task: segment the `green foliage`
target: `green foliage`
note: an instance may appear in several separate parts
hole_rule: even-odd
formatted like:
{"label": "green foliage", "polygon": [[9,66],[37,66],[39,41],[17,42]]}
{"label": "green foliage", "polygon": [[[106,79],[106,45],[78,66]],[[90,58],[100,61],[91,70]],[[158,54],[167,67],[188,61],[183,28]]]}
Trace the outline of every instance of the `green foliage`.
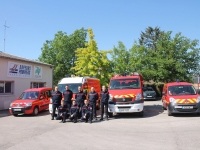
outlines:
{"label": "green foliage", "polygon": [[92,29],[88,29],[88,32],[89,40],[85,45],[87,46],[84,48],[80,48],[76,49],[76,51],[75,55],[77,58],[76,62],[75,60],[75,65],[71,70],[75,71],[76,76],[77,75],[88,76],[94,76],[100,79],[101,83],[107,85],[108,82],[110,77],[111,71],[111,63],[108,59],[106,55],[112,51],[100,51],[98,50],[96,41],[94,39],[94,35]]}
{"label": "green foliage", "polygon": [[55,35],[53,40],[48,40],[44,43],[42,49],[41,47],[42,53],[39,57],[39,61],[47,63],[54,65],[54,85],[58,85],[57,84],[59,80],[67,75],[75,73],[71,70],[70,70],[74,65],[74,63],[76,59],[75,55],[75,51],[77,48],[81,48],[85,47],[86,38],[87,32],[84,28],[82,28],[78,30],[75,30],[73,34],[69,35],[68,36],[65,32],[59,31]]}
{"label": "green foliage", "polygon": [[182,81],[187,81],[191,82],[192,80],[193,71],[197,69],[199,60],[199,54],[198,54],[200,49],[195,47],[198,45],[198,40],[191,40],[181,35],[181,33],[177,33],[173,39],[171,36],[172,32],[166,32],[161,35],[159,39],[156,43],[156,51],[155,51],[150,48],[143,45],[139,46],[135,43],[131,49],[130,52],[130,56],[132,60],[130,63],[130,66],[134,67],[138,70],[137,71],[141,73],[146,81],[150,81],[152,80],[156,82],[172,82],[177,80],[175,79],[179,79]]}
{"label": "green foliage", "polygon": [[122,74],[126,73],[130,73],[131,67],[130,69],[129,62],[129,53],[126,48],[124,44],[123,43],[119,41],[118,44],[118,46],[113,48],[113,50],[111,54],[112,58],[113,68],[114,73]]}

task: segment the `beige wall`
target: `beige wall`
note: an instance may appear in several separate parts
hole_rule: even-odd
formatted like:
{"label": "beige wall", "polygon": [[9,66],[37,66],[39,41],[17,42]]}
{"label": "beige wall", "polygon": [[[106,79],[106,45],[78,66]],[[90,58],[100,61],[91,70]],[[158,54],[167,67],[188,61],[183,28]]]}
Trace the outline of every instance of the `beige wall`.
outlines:
{"label": "beige wall", "polygon": [[[51,87],[52,87],[52,70],[50,67],[50,66],[43,65],[31,63],[26,62],[22,61],[8,59],[0,58],[0,81],[13,81],[14,83],[13,89],[13,93],[11,94],[0,94],[0,110],[4,109],[8,109],[10,105],[11,102],[16,98],[20,96],[20,95],[25,89],[30,88],[31,81],[32,82],[46,82],[46,86]],[[23,64],[32,65],[32,74],[32,78],[26,78],[12,77],[7,77],[7,73],[8,61],[12,62],[21,63]],[[33,74],[34,65],[36,65],[42,67],[42,79],[39,79],[33,78],[34,77]]]}

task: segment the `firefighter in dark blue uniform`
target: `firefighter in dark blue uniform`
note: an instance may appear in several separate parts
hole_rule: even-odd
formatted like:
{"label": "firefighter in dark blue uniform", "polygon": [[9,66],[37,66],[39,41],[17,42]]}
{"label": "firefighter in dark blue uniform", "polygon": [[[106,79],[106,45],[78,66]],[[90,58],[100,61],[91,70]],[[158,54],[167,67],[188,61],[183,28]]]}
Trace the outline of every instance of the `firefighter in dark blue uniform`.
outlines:
{"label": "firefighter in dark blue uniform", "polygon": [[98,99],[98,93],[96,92],[95,91],[94,87],[91,87],[91,92],[89,92],[88,97],[88,98],[90,102],[89,101],[90,106],[92,106],[94,118],[96,118],[97,121],[96,108],[96,102]]}
{"label": "firefighter in dark blue uniform", "polygon": [[52,115],[52,119],[50,120],[54,120],[56,107],[58,110],[58,108],[61,104],[62,96],[62,94],[59,90],[58,92],[58,88],[56,85],[55,90],[56,91],[53,91],[51,95],[52,95],[51,99],[52,97],[52,108],[53,110]]}
{"label": "firefighter in dark blue uniform", "polygon": [[109,93],[104,85],[103,87],[102,85],[102,90],[100,96],[101,100],[100,98],[101,102],[101,119],[99,120],[103,120],[104,109],[104,105],[105,107],[106,120],[108,120],[108,107]]}
{"label": "firefighter in dark blue uniform", "polygon": [[81,86],[79,86],[78,89],[78,93],[75,95],[76,103],[79,108],[78,114],[78,118],[82,117],[81,116],[81,113],[82,107],[84,104],[84,100],[86,99],[86,95],[82,90]]}
{"label": "firefighter in dark blue uniform", "polygon": [[83,105],[82,110],[82,122],[84,119],[86,124],[88,122],[88,118],[91,124],[92,122],[92,117],[93,111],[92,106],[89,105],[89,101],[88,100],[84,100],[85,105]]}
{"label": "firefighter in dark blue uniform", "polygon": [[73,92],[70,90],[68,85],[66,85],[66,89],[63,93],[64,103],[64,105],[68,110],[70,113],[70,110],[72,102]]}
{"label": "firefighter in dark blue uniform", "polygon": [[77,117],[79,109],[79,108],[76,103],[76,101],[73,101],[70,111],[70,117],[68,118],[72,121],[73,119],[75,124],[77,121]]}
{"label": "firefighter in dark blue uniform", "polygon": [[67,112],[67,108],[64,107],[64,102],[62,99],[61,104],[62,105],[58,107],[58,114],[56,118],[56,120],[61,120],[59,119],[63,120],[61,122],[65,123],[66,122],[65,119],[66,121]]}

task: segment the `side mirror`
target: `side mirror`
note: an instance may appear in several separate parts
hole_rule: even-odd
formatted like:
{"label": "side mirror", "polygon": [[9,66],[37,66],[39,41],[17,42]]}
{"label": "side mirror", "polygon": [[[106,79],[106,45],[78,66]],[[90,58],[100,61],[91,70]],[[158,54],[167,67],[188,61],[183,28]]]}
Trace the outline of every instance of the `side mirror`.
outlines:
{"label": "side mirror", "polygon": [[199,90],[197,92],[200,96],[200,90]]}
{"label": "side mirror", "polygon": [[162,95],[166,95],[166,93],[164,92],[162,92]]}

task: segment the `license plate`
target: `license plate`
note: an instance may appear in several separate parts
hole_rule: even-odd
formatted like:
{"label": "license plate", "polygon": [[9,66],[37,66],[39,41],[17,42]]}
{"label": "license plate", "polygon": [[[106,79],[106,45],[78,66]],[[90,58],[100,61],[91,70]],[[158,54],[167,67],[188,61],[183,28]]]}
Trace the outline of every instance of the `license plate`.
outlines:
{"label": "license plate", "polygon": [[21,109],[14,109],[14,111],[21,111]]}
{"label": "license plate", "polygon": [[182,106],[175,106],[175,108],[182,108]]}
{"label": "license plate", "polygon": [[182,109],[193,109],[193,106],[182,106]]}
{"label": "license plate", "polygon": [[128,109],[119,109],[120,112],[128,112],[130,110]]}
{"label": "license plate", "polygon": [[146,96],[149,97],[153,97],[151,96]]}

